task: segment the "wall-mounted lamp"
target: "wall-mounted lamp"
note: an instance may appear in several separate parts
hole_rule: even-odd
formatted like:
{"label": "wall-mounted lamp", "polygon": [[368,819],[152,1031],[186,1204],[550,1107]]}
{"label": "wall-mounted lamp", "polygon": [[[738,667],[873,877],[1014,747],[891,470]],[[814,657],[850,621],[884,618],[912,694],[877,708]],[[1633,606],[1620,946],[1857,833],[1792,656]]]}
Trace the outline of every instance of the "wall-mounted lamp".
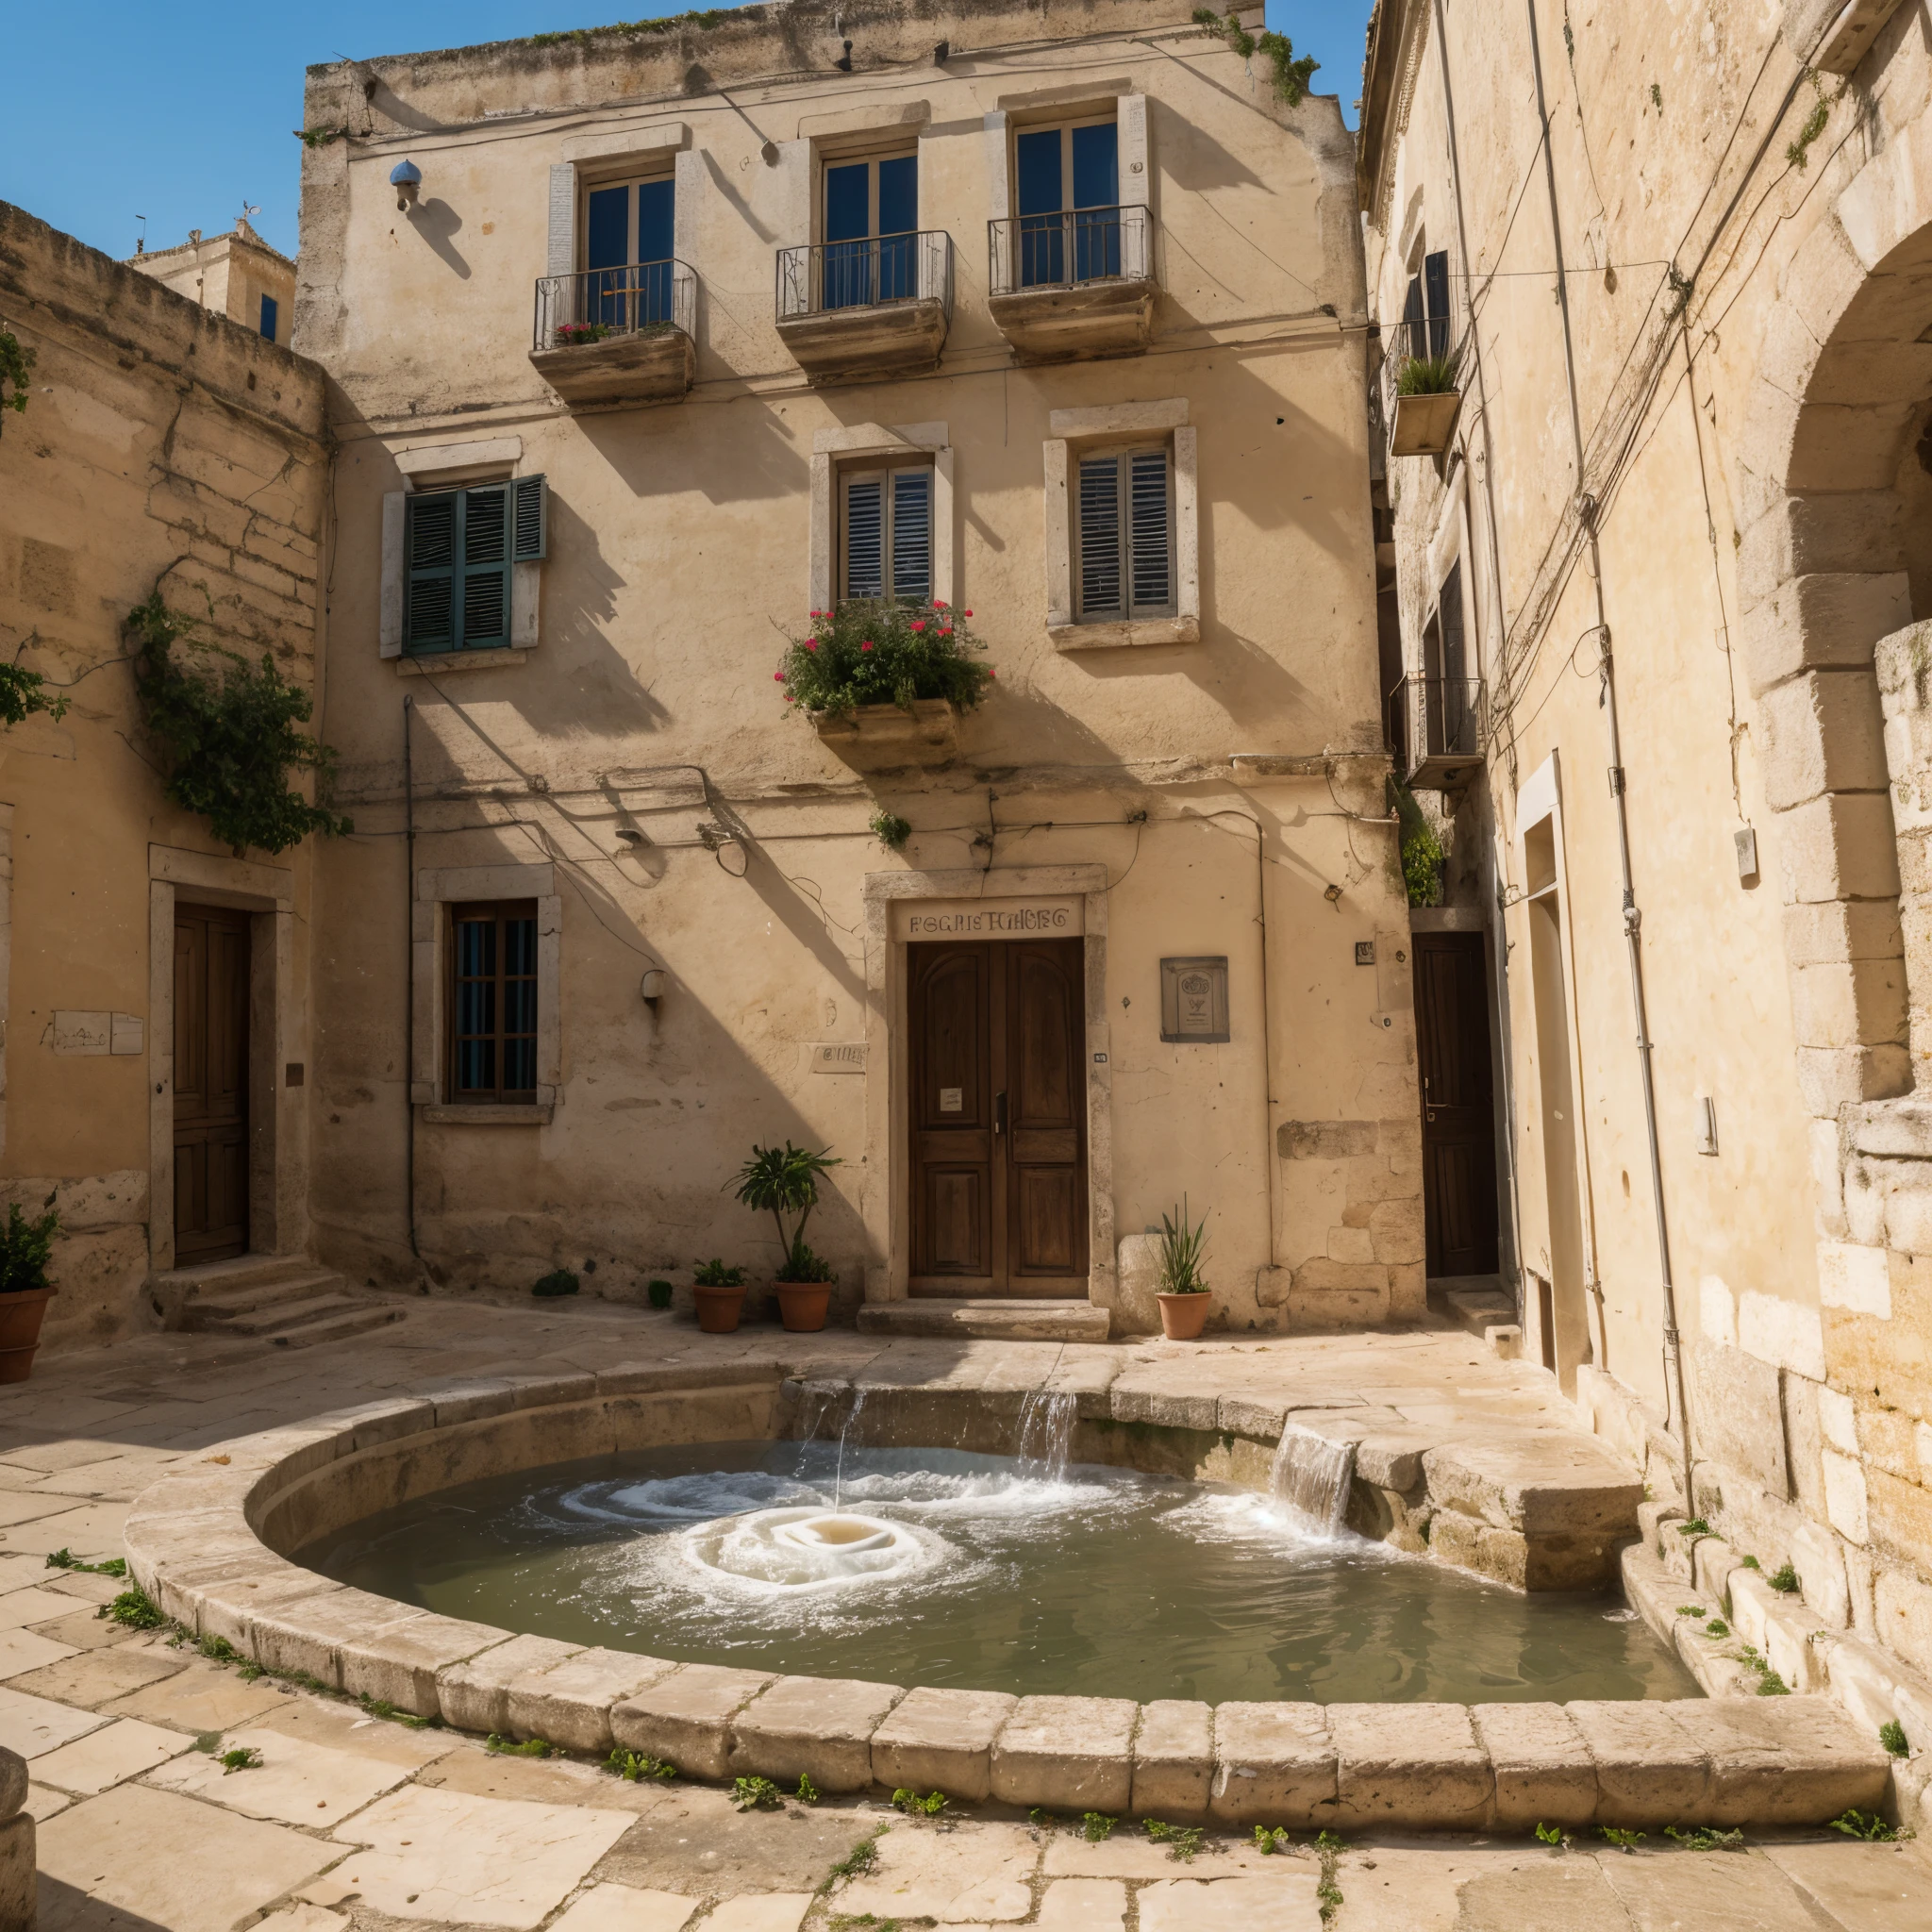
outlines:
{"label": "wall-mounted lamp", "polygon": [[413,162],[406,158],[393,169],[390,177],[391,184],[397,190],[397,209],[407,211],[415,205],[423,176],[421,171]]}
{"label": "wall-mounted lamp", "polygon": [[664,996],[669,985],[669,974],[661,969],[651,969],[642,974],[640,988],[641,995],[644,1002],[655,1009],[658,1001]]}
{"label": "wall-mounted lamp", "polygon": [[852,50],[853,42],[846,39],[842,43],[842,53],[841,58],[832,63],[837,70],[849,74],[853,71]]}

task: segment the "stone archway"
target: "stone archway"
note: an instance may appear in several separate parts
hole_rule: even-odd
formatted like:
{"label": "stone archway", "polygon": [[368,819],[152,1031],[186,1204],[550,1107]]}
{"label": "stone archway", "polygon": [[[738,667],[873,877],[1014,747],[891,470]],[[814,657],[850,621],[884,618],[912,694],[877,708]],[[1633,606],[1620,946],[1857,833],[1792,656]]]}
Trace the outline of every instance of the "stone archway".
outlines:
{"label": "stone archway", "polygon": [[1932,1381],[1923,1333],[1932,1300],[1932,1033],[1919,1009],[1932,1008],[1932,878],[1924,860],[1932,787],[1931,626],[1913,625],[1914,608],[1932,608],[1932,117],[1899,129],[1854,176],[1788,265],[1766,334],[1740,454],[1741,660],[1753,693],[1766,793],[1774,814],[1768,843],[1782,891],[1800,1087],[1814,1125],[1814,1173],[1819,1186],[1821,1387],[1815,1395],[1824,1516],[1841,1539],[1854,1600],[1871,1604],[1878,1633],[1922,1667],[1932,1665],[1932,1492],[1875,1445],[1932,1412]]}

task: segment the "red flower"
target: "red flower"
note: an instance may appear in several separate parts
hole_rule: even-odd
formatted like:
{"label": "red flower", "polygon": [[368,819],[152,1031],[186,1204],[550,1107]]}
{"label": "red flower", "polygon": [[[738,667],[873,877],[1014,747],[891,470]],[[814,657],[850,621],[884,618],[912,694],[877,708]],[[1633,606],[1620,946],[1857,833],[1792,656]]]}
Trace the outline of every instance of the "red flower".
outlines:
{"label": "red flower", "polygon": [[949,637],[954,634],[953,627],[949,625],[941,628],[939,635],[945,637]]}
{"label": "red flower", "polygon": [[996,672],[989,667],[988,674],[989,679],[992,680],[996,678]]}
{"label": "red flower", "polygon": [[912,632],[921,634],[926,627],[924,621],[913,621],[909,627]]}
{"label": "red flower", "polygon": [[932,607],[935,610],[947,608],[947,605],[945,600],[933,599]]}
{"label": "red flower", "polygon": [[965,618],[970,619],[974,615],[973,611],[969,608],[962,613]]}
{"label": "red flower", "polygon": [[818,641],[814,638],[806,640],[805,647],[808,652],[815,653],[818,647]]}
{"label": "red flower", "polygon": [[796,703],[796,695],[788,691],[785,695],[785,701],[789,703]]}
{"label": "red flower", "polygon": [[871,640],[861,642],[860,649],[862,653],[872,652],[874,648],[874,644]]}
{"label": "red flower", "polygon": [[782,670],[774,673],[774,680],[782,683],[786,682],[786,675]]}

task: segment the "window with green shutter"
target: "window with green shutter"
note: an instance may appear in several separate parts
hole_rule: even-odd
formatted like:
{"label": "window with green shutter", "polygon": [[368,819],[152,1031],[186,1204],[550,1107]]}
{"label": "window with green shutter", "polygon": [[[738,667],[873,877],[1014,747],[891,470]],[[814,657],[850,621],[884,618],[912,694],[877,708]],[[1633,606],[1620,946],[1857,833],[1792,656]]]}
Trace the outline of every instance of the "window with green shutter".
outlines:
{"label": "window with green shutter", "polygon": [[412,494],[407,499],[405,531],[406,575],[404,649],[409,656],[508,647],[511,641],[513,565],[543,559],[547,544],[546,480],[541,475],[458,490]]}

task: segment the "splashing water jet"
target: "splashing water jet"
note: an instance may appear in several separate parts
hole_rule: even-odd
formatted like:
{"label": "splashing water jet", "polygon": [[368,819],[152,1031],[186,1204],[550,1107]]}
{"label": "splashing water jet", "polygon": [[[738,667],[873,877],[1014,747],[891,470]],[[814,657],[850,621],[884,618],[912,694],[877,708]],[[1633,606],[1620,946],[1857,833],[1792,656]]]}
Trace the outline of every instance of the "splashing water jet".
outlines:
{"label": "splashing water jet", "polygon": [[1270,1491],[1276,1509],[1319,1535],[1331,1538],[1341,1536],[1354,1471],[1355,1443],[1334,1441],[1289,1422],[1284,1426],[1273,1465]]}

